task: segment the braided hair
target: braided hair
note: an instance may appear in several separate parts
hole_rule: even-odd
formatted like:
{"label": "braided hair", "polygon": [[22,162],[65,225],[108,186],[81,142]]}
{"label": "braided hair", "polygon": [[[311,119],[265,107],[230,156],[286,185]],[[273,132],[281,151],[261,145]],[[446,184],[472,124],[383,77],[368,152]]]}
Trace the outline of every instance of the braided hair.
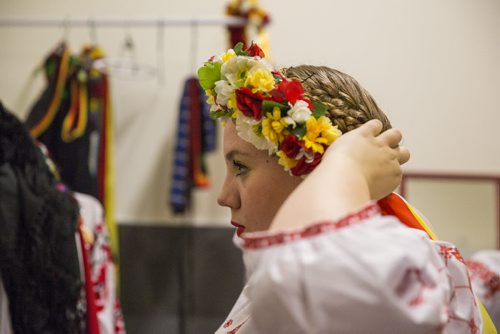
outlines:
{"label": "braided hair", "polygon": [[326,106],[329,117],[334,125],[337,125],[339,129],[344,133],[354,129],[372,119],[379,119],[383,125],[383,131],[392,127],[387,117],[379,107],[371,96],[353,77],[334,69],[324,66],[301,65],[296,67],[291,67],[280,70],[287,78],[297,80],[301,82],[305,91],[305,96],[312,100],[320,101]]}

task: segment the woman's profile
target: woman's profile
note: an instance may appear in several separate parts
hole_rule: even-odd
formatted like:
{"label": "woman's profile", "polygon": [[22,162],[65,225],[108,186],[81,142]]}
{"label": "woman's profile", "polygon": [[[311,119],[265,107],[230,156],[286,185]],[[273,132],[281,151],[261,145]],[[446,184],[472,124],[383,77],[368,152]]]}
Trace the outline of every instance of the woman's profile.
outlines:
{"label": "woman's profile", "polygon": [[351,76],[327,67],[302,65],[281,70],[274,69],[258,46],[254,44],[245,50],[239,45],[219,57],[210,59],[198,72],[200,83],[207,93],[212,116],[225,122],[223,148],[227,172],[217,203],[230,209],[232,224],[238,229],[235,241],[243,250],[247,276],[246,285],[226,320],[216,333],[496,333],[480,307],[470,285],[467,269],[456,246],[436,239],[420,217],[398,218],[397,213],[401,210],[412,212],[410,206],[391,192],[397,187],[401,177],[401,165],[409,159],[409,151],[400,145],[401,133],[391,127],[387,118],[369,94]]}

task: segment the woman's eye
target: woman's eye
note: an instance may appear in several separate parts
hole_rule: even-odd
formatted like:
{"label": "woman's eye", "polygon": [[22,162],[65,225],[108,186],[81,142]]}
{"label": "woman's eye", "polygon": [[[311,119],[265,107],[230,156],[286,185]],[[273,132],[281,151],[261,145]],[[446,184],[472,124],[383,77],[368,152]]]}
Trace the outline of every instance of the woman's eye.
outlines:
{"label": "woman's eye", "polygon": [[237,161],[233,161],[233,167],[236,175],[239,176],[245,173],[248,169],[246,166]]}

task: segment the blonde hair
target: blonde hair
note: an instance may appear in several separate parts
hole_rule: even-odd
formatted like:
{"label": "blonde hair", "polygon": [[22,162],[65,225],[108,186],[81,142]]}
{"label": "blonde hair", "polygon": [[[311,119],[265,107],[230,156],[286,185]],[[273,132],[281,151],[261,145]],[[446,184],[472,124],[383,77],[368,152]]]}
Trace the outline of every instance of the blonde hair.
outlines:
{"label": "blonde hair", "polygon": [[310,99],[320,101],[326,106],[329,116],[333,123],[344,133],[351,130],[372,119],[379,119],[383,124],[384,131],[392,127],[387,117],[379,107],[371,96],[353,77],[334,69],[323,66],[301,65],[299,66],[282,69],[281,71],[288,79],[295,79],[301,82],[304,88],[306,96]]}

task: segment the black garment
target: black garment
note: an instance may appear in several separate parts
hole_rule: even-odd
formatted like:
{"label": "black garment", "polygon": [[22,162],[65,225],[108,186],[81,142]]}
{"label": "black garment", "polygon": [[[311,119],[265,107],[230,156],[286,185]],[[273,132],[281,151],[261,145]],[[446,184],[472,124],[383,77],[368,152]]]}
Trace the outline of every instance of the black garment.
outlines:
{"label": "black garment", "polygon": [[[84,84],[89,93],[95,91],[95,86],[102,84],[100,79],[89,76],[91,60],[87,58],[80,59],[74,56],[70,56],[67,75],[63,78],[64,86],[62,96],[57,96],[56,87],[61,64],[63,60],[62,54],[67,50],[67,46],[61,43],[45,60],[44,66],[47,85],[33,105],[26,121],[26,128],[31,129],[45,117],[53,100],[58,99],[59,105],[53,119],[45,130],[36,139],[47,147],[60,172],[62,181],[69,186],[72,190],[88,194],[100,199],[97,165],[99,158],[99,141],[101,129],[101,112],[95,112],[85,111],[88,117],[85,123],[85,129],[81,136],[70,141],[63,141],[61,133],[65,117],[69,114],[73,98],[79,100],[79,96],[72,93],[72,85],[78,82],[80,89]],[[83,83],[77,76],[87,72],[86,76],[90,78]],[[91,98],[87,96],[87,105],[91,104]]]}
{"label": "black garment", "polygon": [[81,291],[81,281],[75,235],[78,219],[78,205],[68,194],[58,191],[55,187],[55,181],[46,164],[43,156],[20,121],[0,104],[0,273],[9,299],[12,324],[15,333],[82,333],[83,314],[77,307]]}

